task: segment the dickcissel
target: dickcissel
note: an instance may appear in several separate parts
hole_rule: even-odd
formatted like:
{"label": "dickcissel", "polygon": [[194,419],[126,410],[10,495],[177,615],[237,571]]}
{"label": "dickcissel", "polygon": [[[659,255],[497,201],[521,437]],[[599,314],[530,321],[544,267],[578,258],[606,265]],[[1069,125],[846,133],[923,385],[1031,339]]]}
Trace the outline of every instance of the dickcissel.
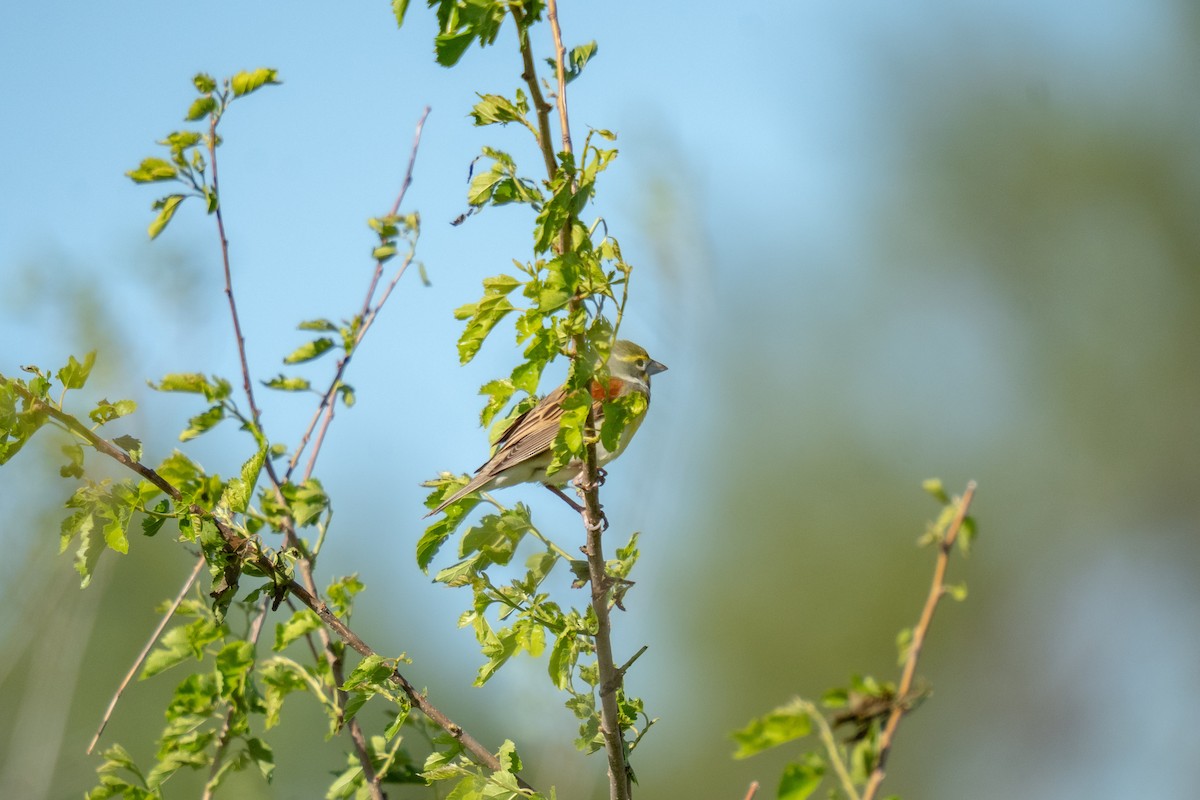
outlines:
{"label": "dickcissel", "polygon": [[[581,461],[573,461],[550,476],[547,471],[552,459],[552,446],[560,428],[566,387],[561,385],[532,408],[514,419],[497,440],[493,454],[477,471],[467,484],[446,498],[426,516],[432,516],[470,493],[528,482],[539,482],[551,487],[560,487],[577,478],[584,467]],[[597,429],[603,419],[603,402],[635,392],[645,395],[647,410],[649,405],[651,377],[666,370],[666,366],[650,357],[644,348],[627,340],[617,340],[613,345],[608,362],[609,379],[606,386],[596,379],[592,384],[593,413]],[[598,465],[602,467],[621,454],[640,425],[645,411],[628,421],[614,450],[610,451],[598,440],[596,447]]]}

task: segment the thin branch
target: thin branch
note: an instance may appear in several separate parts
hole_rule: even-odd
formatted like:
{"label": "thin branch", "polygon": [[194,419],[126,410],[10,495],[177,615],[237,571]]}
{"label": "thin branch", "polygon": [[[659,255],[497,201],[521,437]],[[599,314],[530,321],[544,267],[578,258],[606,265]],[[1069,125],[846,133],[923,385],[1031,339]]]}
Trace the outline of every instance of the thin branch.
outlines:
{"label": "thin branch", "polygon": [[842,790],[849,800],[860,800],[853,780],[844,762],[833,732],[824,716],[811,701],[801,700],[800,705],[812,720],[816,723],[819,730],[819,735],[826,750],[828,759],[833,766],[841,785]]}
{"label": "thin branch", "polygon": [[890,713],[879,740],[879,749],[876,762],[862,795],[862,800],[873,800],[884,777],[886,764],[897,727],[909,706],[902,700],[909,696],[915,676],[917,664],[927,634],[939,601],[945,592],[944,581],[952,547],[955,543],[969,510],[976,488],[976,482],[970,481],[958,503],[958,508],[945,536],[940,543],[931,587],[918,623],[914,629],[911,642],[896,695],[897,701]]}
{"label": "thin branch", "polygon": [[222,206],[218,183],[218,162],[216,154],[217,140],[216,129],[220,116],[216,114],[210,114],[210,129],[207,141],[211,170],[211,190],[217,201],[215,212],[224,272],[225,290],[230,310],[239,356],[243,380],[243,386],[255,426],[260,424],[260,412],[255,400],[245,347],[245,342],[232,286],[230,262],[228,244],[223,221]]}
{"label": "thin branch", "polygon": [[759,788],[759,783],[756,781],[752,781],[744,798],[744,800],[753,800]]}
{"label": "thin branch", "polygon": [[648,645],[643,645],[638,651],[619,668],[617,670],[618,676],[622,678],[625,674],[632,666],[648,649]]}
{"label": "thin branch", "polygon": [[531,44],[529,38],[528,27],[524,13],[519,6],[514,5],[509,7],[517,27],[520,50],[523,62],[523,70],[522,77],[528,86],[538,122],[538,144],[544,159],[548,176],[552,181],[557,171],[556,155],[551,140],[552,135],[549,120],[549,114],[553,107],[546,101],[541,91]]}
{"label": "thin branch", "polygon": [[558,18],[557,0],[547,0],[547,14],[553,35],[557,73],[557,105],[559,114],[562,138],[562,148],[565,153],[572,153],[572,145],[566,99],[565,50]]}
{"label": "thin branch", "polygon": [[206,562],[202,554],[184,584],[155,629],[116,690],[103,714],[98,728],[86,749],[86,753],[90,755],[106,727],[124,690],[141,668],[149,653],[158,640],[167,625],[193,585]]}
{"label": "thin branch", "polygon": [[[359,316],[362,321],[353,346],[339,361],[335,373],[295,451],[284,476],[284,482],[290,479],[309,440],[319,421],[324,420],[305,472],[305,479],[311,476],[326,431],[333,417],[337,392],[341,385],[342,378],[354,352],[360,344],[394,288],[411,263],[413,255],[409,254],[386,287],[378,303],[372,306],[374,295],[383,273],[384,261],[377,261]],[[426,106],[416,126],[403,183],[390,211],[391,217],[396,215],[411,184],[415,161],[425,122],[432,108]]]}

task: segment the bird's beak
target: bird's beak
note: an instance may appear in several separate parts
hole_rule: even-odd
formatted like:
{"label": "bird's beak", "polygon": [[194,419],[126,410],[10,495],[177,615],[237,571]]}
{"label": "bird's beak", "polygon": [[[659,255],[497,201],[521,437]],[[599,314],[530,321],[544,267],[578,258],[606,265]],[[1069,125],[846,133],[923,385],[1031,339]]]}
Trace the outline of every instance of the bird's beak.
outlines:
{"label": "bird's beak", "polygon": [[667,366],[655,360],[651,359],[646,368],[647,375],[652,375],[667,371]]}

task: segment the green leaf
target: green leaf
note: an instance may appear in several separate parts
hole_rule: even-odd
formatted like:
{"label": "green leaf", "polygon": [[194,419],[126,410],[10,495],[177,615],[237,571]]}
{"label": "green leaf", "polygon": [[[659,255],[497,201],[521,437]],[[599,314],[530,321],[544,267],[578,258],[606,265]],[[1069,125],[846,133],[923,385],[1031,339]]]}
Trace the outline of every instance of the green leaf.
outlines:
{"label": "green leaf", "polygon": [[363,658],[348,677],[340,688],[344,692],[369,690],[382,686],[388,681],[395,670],[394,662],[377,654],[374,654]]}
{"label": "green leaf", "polygon": [[245,742],[247,755],[250,760],[258,769],[260,776],[269,783],[272,778],[275,766],[273,752],[268,744],[263,740],[257,737],[246,737]]}
{"label": "green leaf", "polygon": [[114,403],[102,398],[98,403],[96,408],[89,412],[89,417],[96,423],[102,425],[114,420],[132,413],[136,410],[136,403],[132,400],[120,400]]}
{"label": "green leaf", "polygon": [[534,658],[540,657],[545,648],[545,630],[541,624],[531,619],[523,619],[514,624],[514,632],[520,647],[526,651]]}
{"label": "green leaf", "polygon": [[487,295],[495,294],[506,295],[510,293],[515,289],[523,285],[523,282],[513,277],[506,274],[484,278],[482,282]]}
{"label": "green leaf", "polygon": [[252,71],[237,72],[231,79],[230,84],[235,98],[249,94],[266,85],[277,85],[281,83],[278,79],[276,69],[260,68]]}
{"label": "green leaf", "polygon": [[902,629],[897,633],[896,640],[896,644],[898,655],[898,665],[903,665],[908,659],[912,642],[913,630],[910,626]]}
{"label": "green leaf", "polygon": [[960,552],[964,557],[969,556],[972,544],[977,537],[978,533],[976,522],[973,516],[968,515],[963,518],[957,542]]}
{"label": "green leaf", "polygon": [[329,508],[330,502],[321,482],[315,478],[311,478],[300,484],[285,484],[283,488],[285,497],[289,504],[294,522],[297,527],[304,527],[314,524],[319,516]]}
{"label": "green leaf", "polygon": [[[478,352],[483,342],[498,322],[515,308],[503,295],[490,295],[471,307],[470,318],[458,342],[458,350],[461,364],[465,364],[471,361]],[[456,311],[456,315],[468,308],[465,306]]]}
{"label": "green leaf", "polygon": [[561,690],[566,689],[570,684],[571,671],[578,657],[579,649],[578,639],[575,631],[569,629],[558,636],[552,649],[548,662],[548,673],[555,687]]}
{"label": "green leaf", "polygon": [[211,402],[228,398],[232,391],[232,386],[228,381],[222,378],[215,378],[211,381],[203,375],[198,373],[174,373],[164,376],[158,384],[149,383],[150,387],[157,391],[203,394],[206,400]]}
{"label": "green leaf", "polygon": [[220,640],[224,633],[223,627],[207,615],[182,625],[177,625],[160,638],[157,646],[146,659],[139,680],[145,680],[188,660],[200,660],[204,658],[208,645]]}
{"label": "green leaf", "polygon": [[306,320],[301,322],[297,327],[300,330],[327,332],[337,332],[339,329],[337,325],[328,319],[320,318],[321,319]]}
{"label": "green leaf", "polygon": [[215,90],[217,85],[215,79],[205,73],[197,73],[193,78],[193,84],[200,93],[207,93]]}
{"label": "green leaf", "polygon": [[141,523],[143,534],[148,537],[152,537],[157,534],[169,517],[164,516],[169,510],[170,506],[167,500],[163,499],[153,508],[154,514],[147,513],[143,518]]}
{"label": "green leaf", "polygon": [[353,598],[364,590],[365,586],[355,573],[331,582],[327,589],[327,594],[330,599],[330,605],[334,613],[343,618],[348,618],[351,614],[353,603]]}
{"label": "green leaf", "polygon": [[279,652],[285,649],[289,644],[307,634],[318,630],[321,625],[320,619],[311,609],[304,608],[296,611],[286,623],[278,623],[276,626],[273,650]]}
{"label": "green leaf", "polygon": [[644,394],[633,392],[603,404],[603,417],[599,433],[602,446],[611,453],[615,452],[619,453],[628,438],[636,429],[646,411],[648,403]]}
{"label": "green leaf", "polygon": [[255,663],[254,643],[246,640],[235,640],[227,643],[219,651],[214,660],[214,665],[220,678],[220,695],[227,700],[234,699],[244,693],[249,674]]}
{"label": "green leaf", "polygon": [[274,390],[293,392],[306,391],[311,390],[311,382],[306,379],[295,377],[287,377],[281,374],[267,381],[262,381],[263,385]]}
{"label": "green leaf", "polygon": [[305,690],[309,687],[299,666],[286,659],[272,659],[264,664],[257,672],[264,689],[265,719],[264,726],[268,730],[277,725],[285,697],[292,692]]}
{"label": "green leaf", "polygon": [[477,127],[493,124],[500,124],[505,125],[511,122],[517,122],[528,124],[526,117],[529,109],[523,92],[519,91],[515,102],[497,94],[481,94],[477,95],[480,99],[473,108],[471,114]]}
{"label": "green leaf", "polygon": [[127,532],[134,508],[130,504],[113,503],[101,513],[106,519],[103,530],[105,542],[109,548],[122,554],[128,554],[128,543]]}
{"label": "green leaf", "polygon": [[159,212],[148,228],[148,235],[151,240],[155,239],[166,227],[170,222],[179,206],[184,199],[184,195],[172,194],[155,201],[152,208]]}
{"label": "green leaf", "polygon": [[217,109],[217,104],[216,99],[210,95],[199,97],[193,101],[185,116],[185,121],[197,121],[207,116]]}
{"label": "green leaf", "polygon": [[452,33],[444,33],[436,36],[434,42],[436,59],[439,64],[446,67],[454,66],[460,59],[475,38],[475,34],[471,30]]}
{"label": "green leaf", "polygon": [[[568,51],[565,66],[565,83],[570,83],[582,74],[583,69],[591,58],[598,54],[598,45],[594,40],[589,43],[572,48]],[[547,58],[546,61],[552,70],[557,74],[557,63],[555,59]]]}
{"label": "green leaf", "polygon": [[941,480],[937,478],[926,479],[922,484],[922,488],[939,502],[943,504],[948,504],[950,500],[944,489],[944,486]]}
{"label": "green leaf", "polygon": [[417,562],[420,569],[427,574],[430,563],[446,540],[453,531],[453,525],[449,519],[445,518],[437,521],[428,527],[417,544],[416,550]]}
{"label": "green leaf", "polygon": [[68,364],[57,372],[56,376],[65,389],[78,389],[83,388],[95,363],[96,357],[96,350],[88,352],[81,364],[72,354],[69,358]]}
{"label": "green leaf", "polygon": [[819,786],[824,778],[826,767],[825,762],[821,755],[816,753],[809,753],[804,755],[801,761],[792,762],[786,765],[782,774],[777,794],[778,800],[807,800]]}
{"label": "green leaf", "polygon": [[522,538],[532,530],[528,516],[517,509],[510,509],[497,514],[489,514],[482,518],[479,524],[468,529],[463,536],[460,546],[460,557],[464,558],[478,552],[486,561],[479,564],[480,569],[490,563],[505,565],[511,560]]}
{"label": "green leaf", "polygon": [[260,449],[243,464],[239,477],[230,480],[222,493],[218,506],[239,514],[245,512],[264,463],[267,451],[266,442],[263,441]]}
{"label": "green leaf", "polygon": [[480,424],[485,427],[489,425],[499,411],[507,404],[515,390],[515,388],[510,380],[496,379],[485,384],[480,388],[479,393],[489,398],[480,414]]}
{"label": "green leaf", "polygon": [[149,157],[142,160],[138,168],[125,172],[126,176],[136,183],[145,183],[158,182],[177,179],[177,168],[165,159]]}
{"label": "green leaf", "polygon": [[133,460],[140,461],[143,453],[142,448],[141,441],[133,436],[126,435],[122,435],[112,439],[113,443],[125,450]]}
{"label": "green leaf", "polygon": [[68,463],[60,467],[59,473],[61,477],[68,478],[70,477],[79,478],[83,476],[84,452],[82,446],[77,444],[62,445],[62,453],[68,457]]}
{"label": "green leaf", "polygon": [[182,432],[179,437],[179,441],[188,441],[197,437],[206,432],[221,422],[225,417],[225,410],[223,405],[218,404],[211,407],[200,414],[193,417],[189,420],[189,427]]}
{"label": "green leaf", "polygon": [[316,359],[334,347],[335,343],[333,339],[326,337],[322,337],[304,344],[283,359],[285,364],[294,364],[307,362]]}
{"label": "green leaf", "polygon": [[965,600],[968,595],[968,590],[966,582],[954,584],[946,584],[942,590],[953,599],[960,602]]}
{"label": "green leaf", "polygon": [[514,388],[524,391],[531,395],[536,393],[541,375],[546,365],[546,361],[535,357],[533,359],[516,365],[511,374],[510,381]]}
{"label": "green leaf", "polygon": [[762,751],[807,735],[811,732],[811,720],[799,701],[796,700],[752,721],[742,730],[734,732],[733,737],[739,746],[733,757],[740,759],[748,757]]}
{"label": "green leaf", "polygon": [[392,0],[392,10],[398,27],[402,27],[407,9],[408,5],[408,0]]}
{"label": "green leaf", "polygon": [[510,773],[519,773],[523,768],[522,762],[517,752],[515,744],[510,740],[506,739],[496,753],[497,760],[500,762],[503,772]]}

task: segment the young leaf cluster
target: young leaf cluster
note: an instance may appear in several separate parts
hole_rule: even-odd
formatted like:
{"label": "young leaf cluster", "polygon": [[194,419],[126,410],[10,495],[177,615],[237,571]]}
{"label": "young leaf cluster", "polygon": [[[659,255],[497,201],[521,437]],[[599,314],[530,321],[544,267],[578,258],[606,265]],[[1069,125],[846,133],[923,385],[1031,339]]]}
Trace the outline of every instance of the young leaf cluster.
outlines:
{"label": "young leaf cluster", "polygon": [[[734,758],[746,758],[768,749],[788,744],[817,732],[821,741],[820,747],[803,751],[785,767],[776,795],[787,800],[803,800],[813,795],[829,777],[828,797],[855,800],[873,798],[883,776],[883,764],[899,717],[913,710],[929,694],[926,687],[914,687],[913,680],[917,657],[916,640],[923,640],[937,600],[944,594],[960,600],[965,597],[965,587],[947,587],[942,580],[946,557],[956,540],[965,556],[969,547],[962,536],[975,534],[974,520],[966,514],[975,485],[971,484],[963,498],[950,498],[936,478],[925,482],[923,488],[943,505],[942,513],[928,528],[920,543],[938,545],[940,551],[931,598],[917,628],[903,629],[896,638],[900,664],[905,668],[900,684],[858,675],[852,676],[848,686],[828,689],[820,702],[829,713],[823,713],[813,701],[797,698],[752,721],[732,735],[738,746]],[[834,737],[836,729],[846,730],[841,742]]]}
{"label": "young leaf cluster", "polygon": [[154,200],[152,208],[157,214],[147,230],[151,239],[156,238],[168,225],[187,196],[203,199],[207,213],[214,213],[219,205],[215,174],[209,175],[209,162],[205,155],[207,150],[210,160],[220,143],[216,127],[229,105],[236,99],[249,94],[264,86],[280,83],[275,69],[262,68],[252,71],[240,72],[218,85],[215,79],[204,73],[195,74],[193,84],[198,94],[185,113],[184,121],[193,122],[208,119],[208,131],[185,130],[172,132],[159,142],[166,150],[166,157],[145,157],[137,167],[125,174],[136,183],[161,183],[176,184],[183,188]]}

